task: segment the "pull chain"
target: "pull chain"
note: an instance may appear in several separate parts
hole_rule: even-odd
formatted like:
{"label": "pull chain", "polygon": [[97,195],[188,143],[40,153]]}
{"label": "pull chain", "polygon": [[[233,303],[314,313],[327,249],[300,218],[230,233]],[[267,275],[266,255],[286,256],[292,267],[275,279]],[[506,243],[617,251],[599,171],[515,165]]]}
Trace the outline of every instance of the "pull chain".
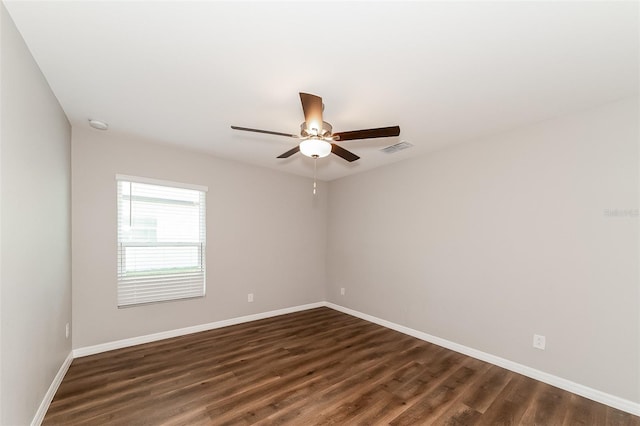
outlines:
{"label": "pull chain", "polygon": [[316,195],[317,191],[316,179],[317,165],[317,160],[318,156],[314,157],[314,175],[313,190],[313,194]]}

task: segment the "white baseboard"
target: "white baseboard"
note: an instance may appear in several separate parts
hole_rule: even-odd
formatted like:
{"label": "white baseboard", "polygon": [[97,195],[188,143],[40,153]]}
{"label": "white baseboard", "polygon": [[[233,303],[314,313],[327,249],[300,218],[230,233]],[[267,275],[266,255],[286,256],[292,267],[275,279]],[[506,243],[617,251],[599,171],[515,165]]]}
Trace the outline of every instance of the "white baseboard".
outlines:
{"label": "white baseboard", "polygon": [[515,362],[487,353],[453,342],[407,327],[332,303],[327,301],[324,305],[330,308],[414,337],[498,366],[559,388],[640,417],[640,404],[574,382]]}
{"label": "white baseboard", "polygon": [[153,342],[160,340],[229,326],[267,318],[316,308],[326,306],[326,302],[318,302],[309,304],[302,305],[281,309],[224,320],[162,332],[130,338],[105,343],[91,346],[78,348],[73,350],[73,357],[77,358],[122,348]]}
{"label": "white baseboard", "polygon": [[74,358],[72,352],[70,352],[64,361],[53,380],[42,401],[31,423],[31,426],[40,426],[43,420],[51,402],[53,399],[57,390],[60,385]]}

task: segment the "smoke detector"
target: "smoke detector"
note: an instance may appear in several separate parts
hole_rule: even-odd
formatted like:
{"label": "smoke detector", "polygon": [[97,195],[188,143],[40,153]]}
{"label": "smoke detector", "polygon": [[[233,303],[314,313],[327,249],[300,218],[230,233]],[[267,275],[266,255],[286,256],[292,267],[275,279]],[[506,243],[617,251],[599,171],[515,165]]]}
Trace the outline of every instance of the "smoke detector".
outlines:
{"label": "smoke detector", "polygon": [[89,125],[94,128],[100,130],[107,130],[108,128],[108,124],[102,121],[91,119],[89,119]]}

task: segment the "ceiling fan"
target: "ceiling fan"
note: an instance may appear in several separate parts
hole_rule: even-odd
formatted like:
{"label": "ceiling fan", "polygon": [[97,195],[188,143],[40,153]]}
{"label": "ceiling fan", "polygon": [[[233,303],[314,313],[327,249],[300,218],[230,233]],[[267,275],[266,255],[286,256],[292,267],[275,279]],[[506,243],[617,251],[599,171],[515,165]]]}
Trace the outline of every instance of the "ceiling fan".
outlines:
{"label": "ceiling fan", "polygon": [[237,126],[231,126],[232,129],[237,130],[269,134],[301,139],[299,145],[282,154],[276,158],[287,158],[299,151],[303,154],[314,159],[325,157],[332,153],[350,162],[357,161],[360,157],[336,144],[335,141],[343,141],[397,136],[401,133],[399,126],[395,126],[351,131],[333,133],[332,125],[322,120],[324,107],[321,97],[306,93],[299,93],[305,120],[300,126],[301,130],[299,135]]}

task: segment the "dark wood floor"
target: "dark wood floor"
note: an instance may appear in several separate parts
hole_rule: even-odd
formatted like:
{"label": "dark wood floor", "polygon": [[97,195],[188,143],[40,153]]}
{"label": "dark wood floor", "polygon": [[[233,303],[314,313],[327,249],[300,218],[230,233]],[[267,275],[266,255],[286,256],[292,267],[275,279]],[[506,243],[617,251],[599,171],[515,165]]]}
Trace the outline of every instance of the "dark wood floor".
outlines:
{"label": "dark wood floor", "polygon": [[74,360],[55,397],[44,420],[44,424],[190,425],[201,424],[229,425],[270,424],[310,425],[315,424],[358,424],[537,425],[640,425],[639,418],[495,366],[327,308],[311,310],[118,350]]}

